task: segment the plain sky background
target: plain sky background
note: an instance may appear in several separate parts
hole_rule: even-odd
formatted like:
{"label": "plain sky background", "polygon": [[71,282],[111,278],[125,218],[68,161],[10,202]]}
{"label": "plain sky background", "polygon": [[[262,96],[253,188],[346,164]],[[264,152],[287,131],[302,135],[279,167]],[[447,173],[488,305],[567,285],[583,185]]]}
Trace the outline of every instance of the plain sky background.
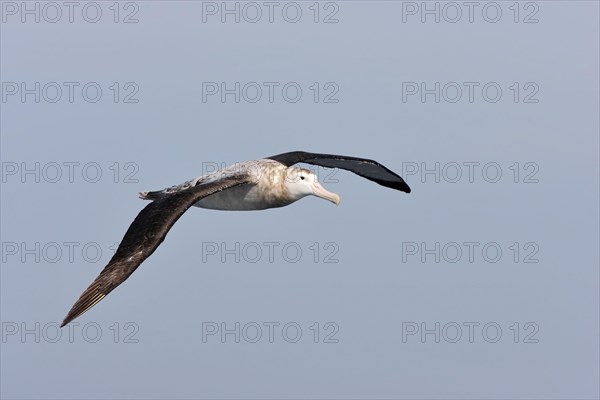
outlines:
{"label": "plain sky background", "polygon": [[[57,9],[40,4],[41,22],[29,15],[21,22],[21,2],[2,2],[1,51],[2,262],[1,273],[1,396],[8,399],[55,398],[599,398],[599,126],[598,1],[558,1],[477,3],[470,23],[467,6],[454,24],[456,8],[439,2],[440,22],[433,15],[409,14],[422,2],[364,1],[321,3],[316,24],[314,2],[297,2],[303,14],[296,24],[282,18],[283,2],[277,3],[272,24],[262,1],[262,20],[250,24],[255,9],[248,8],[238,24],[232,16],[202,15],[215,4],[196,1],[142,1],[120,4],[117,24],[113,2],[98,2],[103,13],[96,24],[81,17],[84,6],[93,20],[95,7],[77,2],[72,24],[65,5],[59,22],[49,24]],[[57,324],[110,258],[113,246],[145,203],[137,198],[138,191],[161,189],[202,174],[206,168],[296,150],[344,154],[375,159],[404,176],[413,190],[410,195],[387,189],[342,170],[331,177],[326,169],[318,169],[323,185],[343,197],[339,207],[312,197],[285,208],[248,213],[192,209],[177,223],[157,251],[126,282],[72,325],[57,336]],[[262,85],[263,97],[255,103],[252,85],[237,104],[233,95],[202,97],[205,82]],[[428,89],[448,84],[439,101],[405,92],[424,82]],[[102,96],[94,104],[83,99],[80,88],[91,81],[102,87]],[[203,330],[225,323],[228,330],[240,324],[240,343],[232,334],[203,336]],[[303,91],[294,104],[282,98],[281,87],[294,81]],[[489,82],[503,91],[498,102],[486,101],[480,89]],[[32,89],[40,82],[40,103],[31,95],[10,94],[23,83]],[[433,169],[438,162],[441,175],[413,173],[413,167]],[[278,82],[271,104],[264,82]],[[72,104],[64,82],[77,82]],[[436,331],[440,334],[407,334],[416,327]],[[464,242],[478,242],[471,261]],[[63,86],[63,98],[52,104],[56,86]],[[135,90],[138,103],[124,103],[125,95]],[[256,324],[262,327],[262,337],[252,344]],[[285,341],[295,337],[294,326],[303,330],[296,344]],[[276,323],[272,344],[265,323]],[[476,86],[471,103],[464,81]],[[479,163],[470,183],[468,163]],[[502,12],[496,24],[485,20],[495,18],[496,3]],[[464,90],[461,98],[452,103],[457,85]],[[491,262],[496,246],[503,252],[497,262]],[[267,242],[277,242],[270,261]],[[337,87],[334,103],[323,101]],[[72,260],[68,253],[69,242],[76,242]],[[131,12],[138,23],[122,23]],[[332,12],[338,23],[322,22]],[[288,18],[294,18],[294,5],[287,5]],[[456,165],[462,166],[462,177],[455,179]],[[492,182],[498,166],[503,176]],[[468,326],[476,323],[471,342]],[[96,168],[103,175],[93,184]],[[321,90],[315,103],[315,81]],[[324,262],[331,252],[336,263]],[[481,251],[489,242],[487,260]],[[71,183],[68,164],[75,168]],[[40,172],[22,175],[24,168]],[[491,166],[482,177],[482,165]]]}

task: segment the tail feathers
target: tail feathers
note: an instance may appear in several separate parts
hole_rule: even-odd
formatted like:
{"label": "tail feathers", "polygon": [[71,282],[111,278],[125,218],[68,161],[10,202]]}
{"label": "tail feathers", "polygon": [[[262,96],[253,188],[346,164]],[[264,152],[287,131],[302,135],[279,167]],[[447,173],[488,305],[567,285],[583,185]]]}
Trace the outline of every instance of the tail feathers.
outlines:
{"label": "tail feathers", "polygon": [[139,198],[143,200],[156,200],[164,196],[164,191],[155,191],[147,192],[149,191],[139,192]]}

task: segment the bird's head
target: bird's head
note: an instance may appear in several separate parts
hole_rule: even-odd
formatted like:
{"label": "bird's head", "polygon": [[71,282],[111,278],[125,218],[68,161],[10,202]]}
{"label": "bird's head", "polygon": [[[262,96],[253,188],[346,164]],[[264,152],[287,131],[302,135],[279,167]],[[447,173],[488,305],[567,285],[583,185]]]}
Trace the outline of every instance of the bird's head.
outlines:
{"label": "bird's head", "polygon": [[293,167],[288,167],[286,173],[285,185],[288,193],[292,200],[296,201],[308,195],[313,195],[332,202],[339,206],[340,200],[340,196],[334,193],[327,191],[318,181],[316,174],[309,170],[303,168]]}

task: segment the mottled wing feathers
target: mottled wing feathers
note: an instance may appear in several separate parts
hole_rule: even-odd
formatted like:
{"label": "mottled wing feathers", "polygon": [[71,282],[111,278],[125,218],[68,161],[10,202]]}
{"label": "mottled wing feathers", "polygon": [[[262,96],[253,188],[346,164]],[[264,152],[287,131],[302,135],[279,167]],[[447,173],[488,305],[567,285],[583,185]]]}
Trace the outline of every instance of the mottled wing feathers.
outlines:
{"label": "mottled wing feathers", "polygon": [[116,252],[108,264],[90,286],[85,290],[64,319],[61,327],[65,325],[87,311],[101,300],[130,276],[146,258],[150,256],[162,242],[173,225],[194,203],[217,192],[250,182],[250,178],[244,173],[239,175],[192,187],[157,199],[148,205],[139,213],[126,232]]}
{"label": "mottled wing feathers", "polygon": [[288,167],[297,163],[305,163],[332,168],[338,168],[350,171],[360,176],[375,182],[381,185],[408,193],[412,190],[401,177],[384,166],[373,160],[341,155],[322,154],[297,151],[271,156],[267,158],[280,162]]}

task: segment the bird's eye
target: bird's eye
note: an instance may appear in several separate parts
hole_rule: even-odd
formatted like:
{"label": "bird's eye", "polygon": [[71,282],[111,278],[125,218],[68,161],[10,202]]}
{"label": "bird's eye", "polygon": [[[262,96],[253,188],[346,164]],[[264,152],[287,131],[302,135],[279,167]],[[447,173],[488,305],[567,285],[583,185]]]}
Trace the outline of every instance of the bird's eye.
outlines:
{"label": "bird's eye", "polygon": [[303,176],[301,176],[300,179],[303,180],[306,178]]}

